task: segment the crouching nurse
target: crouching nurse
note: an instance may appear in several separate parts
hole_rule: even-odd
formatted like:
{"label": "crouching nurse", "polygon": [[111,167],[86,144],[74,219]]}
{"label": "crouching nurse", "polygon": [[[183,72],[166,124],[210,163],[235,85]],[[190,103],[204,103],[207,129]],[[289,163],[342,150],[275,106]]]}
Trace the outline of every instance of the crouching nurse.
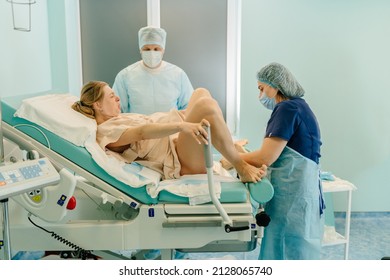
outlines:
{"label": "crouching nurse", "polygon": [[264,164],[270,167],[268,170],[269,178],[274,187],[275,193],[273,199],[267,203],[265,210],[271,218],[270,224],[265,229],[260,251],[259,259],[283,260],[288,259],[293,260],[320,259],[321,242],[323,230],[323,220],[322,216],[324,207],[322,189],[319,173],[319,166],[321,139],[319,125],[313,112],[303,98],[305,91],[287,68],[277,63],[272,63],[262,68],[257,74],[258,88],[260,92],[259,101],[268,109],[273,111],[267,125],[265,137],[260,148],[252,152],[240,154],[242,158],[249,163],[259,167]]}

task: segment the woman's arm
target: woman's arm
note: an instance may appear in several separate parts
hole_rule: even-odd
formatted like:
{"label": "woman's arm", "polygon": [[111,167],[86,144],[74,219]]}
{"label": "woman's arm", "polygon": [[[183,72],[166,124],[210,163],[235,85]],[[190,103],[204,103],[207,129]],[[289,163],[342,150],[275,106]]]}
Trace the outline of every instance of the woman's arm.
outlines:
{"label": "woman's arm", "polygon": [[268,137],[264,139],[262,146],[259,149],[252,152],[246,153],[240,153],[241,158],[250,164],[260,168],[264,164],[269,166],[277,160],[285,147],[287,143],[287,141],[283,139],[276,137]]}
{"label": "woman's arm", "polygon": [[190,134],[199,144],[203,143],[207,144],[208,135],[206,131],[202,126],[209,126],[209,122],[204,119],[199,123],[182,122],[164,123],[156,123],[146,124],[134,127],[131,127],[125,130],[117,141],[113,143],[108,144],[107,148],[118,152],[122,151],[127,148],[130,144],[141,140],[162,138],[174,134],[178,132]]}

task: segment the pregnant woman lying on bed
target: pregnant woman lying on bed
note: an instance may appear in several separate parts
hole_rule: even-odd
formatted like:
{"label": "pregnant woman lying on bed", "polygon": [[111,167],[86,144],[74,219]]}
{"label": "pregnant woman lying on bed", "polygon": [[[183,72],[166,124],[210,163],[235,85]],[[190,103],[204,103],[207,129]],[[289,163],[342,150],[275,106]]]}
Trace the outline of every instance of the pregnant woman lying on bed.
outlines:
{"label": "pregnant woman lying on bed", "polygon": [[195,90],[185,111],[172,110],[168,112],[160,112],[148,115],[120,112],[120,99],[106,82],[98,81],[91,81],[84,85],[81,92],[80,101],[75,102],[71,107],[76,111],[97,121],[97,142],[103,149],[111,151],[128,163],[135,161],[161,173],[164,179],[171,179],[180,178],[181,175],[200,174],[206,173],[203,145],[208,143],[208,135],[203,126],[210,126],[212,145],[234,166],[242,182],[256,182],[266,175],[266,166],[259,168],[253,166],[242,160],[234,146],[234,144],[217,102],[213,99],[208,90],[201,88]]}

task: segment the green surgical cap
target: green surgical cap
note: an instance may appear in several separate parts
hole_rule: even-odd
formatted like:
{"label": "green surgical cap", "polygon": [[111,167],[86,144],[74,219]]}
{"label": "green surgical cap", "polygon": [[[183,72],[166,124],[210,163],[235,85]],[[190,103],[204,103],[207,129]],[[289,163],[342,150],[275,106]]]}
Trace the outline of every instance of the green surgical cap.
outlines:
{"label": "green surgical cap", "polygon": [[303,88],[288,69],[282,65],[278,63],[270,63],[259,70],[257,74],[257,80],[260,82],[265,83],[276,89],[280,90],[286,97],[302,97],[305,92]]}
{"label": "green surgical cap", "polygon": [[139,42],[139,46],[140,50],[145,45],[155,44],[160,46],[164,49],[165,49],[166,37],[166,32],[165,30],[161,28],[148,26],[149,27],[144,27],[139,30],[138,35]]}

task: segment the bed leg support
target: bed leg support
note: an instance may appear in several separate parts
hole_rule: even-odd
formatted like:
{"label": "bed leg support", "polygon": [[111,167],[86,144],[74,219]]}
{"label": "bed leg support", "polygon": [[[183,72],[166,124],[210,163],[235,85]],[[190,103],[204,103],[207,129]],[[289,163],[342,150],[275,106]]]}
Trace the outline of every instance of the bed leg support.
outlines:
{"label": "bed leg support", "polygon": [[257,202],[259,203],[259,212],[255,215],[256,223],[259,227],[266,227],[270,223],[271,219],[264,209],[264,205],[269,201],[271,200],[274,194],[274,189],[272,185],[268,179],[267,178],[263,178],[262,180],[256,183],[248,183],[247,187],[248,187],[250,193],[252,198]]}
{"label": "bed leg support", "polygon": [[208,183],[209,189],[209,193],[212,201],[222,218],[225,225],[225,232],[229,233],[237,231],[250,230],[249,224],[248,226],[236,226],[238,227],[233,226],[233,222],[225,210],[222,206],[216,195],[214,186],[213,169],[213,160],[211,146],[211,138],[210,127],[205,127],[206,130],[209,136],[208,143],[207,145],[204,145],[204,155],[206,164]]}

